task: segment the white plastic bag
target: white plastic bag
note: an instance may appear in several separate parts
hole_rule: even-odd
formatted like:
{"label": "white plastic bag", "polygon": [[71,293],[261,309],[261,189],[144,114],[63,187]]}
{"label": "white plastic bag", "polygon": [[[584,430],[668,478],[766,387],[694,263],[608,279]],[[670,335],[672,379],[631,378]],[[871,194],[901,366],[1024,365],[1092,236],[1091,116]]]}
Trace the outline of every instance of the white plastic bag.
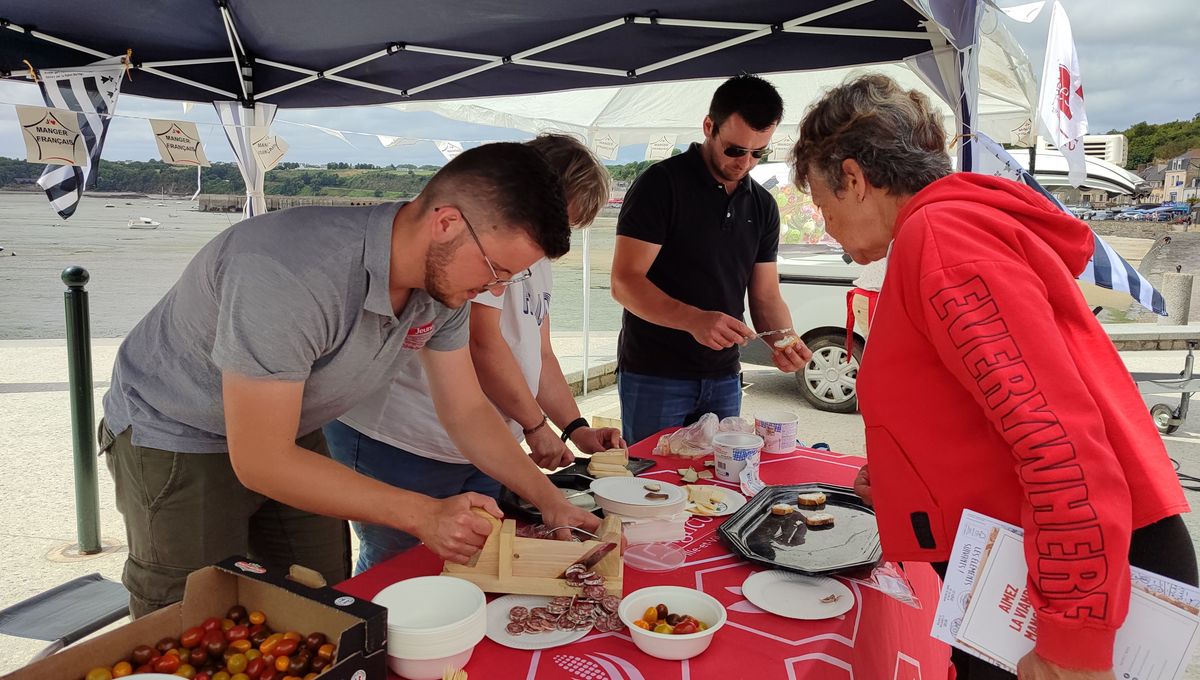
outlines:
{"label": "white plastic bag", "polygon": [[750,434],[755,434],[755,430],[754,423],[739,416],[727,417],[721,420],[719,426],[719,432],[736,432]]}
{"label": "white plastic bag", "polygon": [[712,450],[712,440],[719,430],[719,423],[716,415],[712,413],[706,413],[695,423],[660,438],[654,453],[658,455],[678,456],[688,458],[697,458],[710,454]]}

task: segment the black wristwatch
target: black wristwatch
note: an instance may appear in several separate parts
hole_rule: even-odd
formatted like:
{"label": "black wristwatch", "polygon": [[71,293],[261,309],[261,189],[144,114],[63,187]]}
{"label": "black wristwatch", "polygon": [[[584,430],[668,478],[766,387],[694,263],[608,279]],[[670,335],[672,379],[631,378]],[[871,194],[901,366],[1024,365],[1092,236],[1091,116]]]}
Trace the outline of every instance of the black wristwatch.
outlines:
{"label": "black wristwatch", "polygon": [[561,438],[564,443],[568,441],[572,433],[576,430],[583,427],[590,427],[588,422],[585,418],[581,417],[574,420],[564,427],[562,431]]}

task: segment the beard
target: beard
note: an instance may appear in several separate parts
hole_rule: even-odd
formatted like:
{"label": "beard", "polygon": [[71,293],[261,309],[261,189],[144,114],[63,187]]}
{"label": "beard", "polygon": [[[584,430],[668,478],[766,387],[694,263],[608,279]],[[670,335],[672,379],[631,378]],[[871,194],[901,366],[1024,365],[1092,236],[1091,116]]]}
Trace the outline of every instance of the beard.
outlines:
{"label": "beard", "polygon": [[453,256],[462,242],[457,238],[454,242],[442,244],[435,243],[431,245],[426,257],[424,290],[437,302],[447,307],[456,309],[465,304],[466,298],[456,301],[452,299],[456,294],[450,288],[446,274],[447,265],[453,260]]}

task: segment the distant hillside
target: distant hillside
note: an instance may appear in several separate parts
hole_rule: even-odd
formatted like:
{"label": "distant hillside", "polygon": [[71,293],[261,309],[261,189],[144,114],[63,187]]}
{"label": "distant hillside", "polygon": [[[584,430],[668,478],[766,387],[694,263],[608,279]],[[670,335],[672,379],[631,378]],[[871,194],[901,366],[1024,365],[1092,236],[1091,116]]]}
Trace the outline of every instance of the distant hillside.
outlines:
{"label": "distant hillside", "polygon": [[[266,174],[264,191],[267,195],[374,197],[396,199],[411,198],[420,192],[439,167],[432,165],[394,165],[385,167],[337,162],[328,164],[325,168],[300,167],[299,163],[283,163]],[[111,192],[180,195],[191,195],[196,189],[196,172],[194,168],[167,165],[159,160],[141,161],[110,161],[101,159],[95,185],[88,190]],[[201,172],[202,194],[232,194],[244,192],[244,183],[234,163],[215,163]],[[28,188],[41,173],[44,166],[13,159],[0,157],[0,188]],[[652,162],[641,162],[607,166],[613,179],[619,181],[632,181]]]}
{"label": "distant hillside", "polygon": [[1137,123],[1126,130],[1111,130],[1106,134],[1123,134],[1129,141],[1129,150],[1126,168],[1131,170],[1157,159],[1169,159],[1177,156],[1192,148],[1200,148],[1200,113],[1190,121],[1176,121],[1160,124]]}

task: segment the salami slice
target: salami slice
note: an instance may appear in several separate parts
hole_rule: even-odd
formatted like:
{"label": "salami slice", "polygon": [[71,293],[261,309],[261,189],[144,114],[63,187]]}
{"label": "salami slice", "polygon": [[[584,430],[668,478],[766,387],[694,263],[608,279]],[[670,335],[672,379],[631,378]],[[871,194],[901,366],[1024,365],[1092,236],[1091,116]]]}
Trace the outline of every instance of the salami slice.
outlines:
{"label": "salami slice", "polygon": [[511,635],[516,636],[523,635],[526,631],[523,623],[513,621],[506,625],[506,632]]}
{"label": "salami slice", "polygon": [[523,621],[528,619],[530,615],[529,609],[522,606],[515,606],[510,609],[509,616],[510,621],[515,622]]}

